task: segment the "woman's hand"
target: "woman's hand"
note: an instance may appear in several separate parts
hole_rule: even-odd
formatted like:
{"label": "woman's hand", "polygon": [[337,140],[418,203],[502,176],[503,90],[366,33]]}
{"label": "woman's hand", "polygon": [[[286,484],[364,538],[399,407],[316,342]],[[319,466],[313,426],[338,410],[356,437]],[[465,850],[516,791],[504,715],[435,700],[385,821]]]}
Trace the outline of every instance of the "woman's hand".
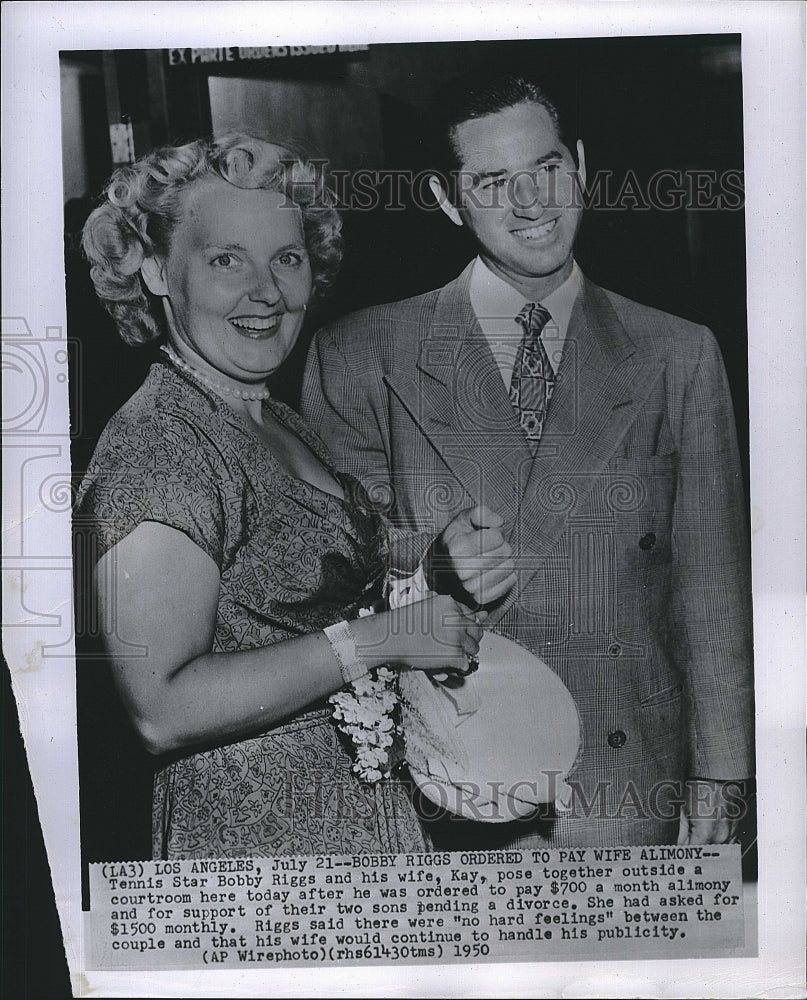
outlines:
{"label": "woman's hand", "polygon": [[[266,729],[338,690],[344,683],[339,661],[322,631],[283,640],[272,645],[229,652],[212,652],[220,585],[219,570],[214,560],[179,530],[156,522],[144,522],[102,556],[96,568],[95,592],[107,652],[118,689],[146,748],[154,755],[213,745]],[[388,663],[436,672],[468,673],[472,669],[467,657],[477,654],[485,614],[475,615],[448,596],[440,596],[350,623],[359,656],[366,668]]]}
{"label": "woman's hand", "polygon": [[403,666],[418,670],[466,674],[475,669],[469,659],[477,655],[483,632],[482,624],[488,615],[484,612],[474,614],[466,607],[448,596],[438,595],[433,597],[386,612],[352,621],[350,626],[356,641],[357,654],[368,668],[381,665]]}
{"label": "woman's hand", "polygon": [[512,550],[500,530],[503,523],[502,517],[482,504],[461,512],[448,524],[435,542],[429,555],[429,575],[431,588],[438,590],[453,590],[450,580],[446,580],[446,574],[451,574],[461,585],[464,591],[479,605],[490,604],[505,596],[516,582],[515,564],[512,558]]}

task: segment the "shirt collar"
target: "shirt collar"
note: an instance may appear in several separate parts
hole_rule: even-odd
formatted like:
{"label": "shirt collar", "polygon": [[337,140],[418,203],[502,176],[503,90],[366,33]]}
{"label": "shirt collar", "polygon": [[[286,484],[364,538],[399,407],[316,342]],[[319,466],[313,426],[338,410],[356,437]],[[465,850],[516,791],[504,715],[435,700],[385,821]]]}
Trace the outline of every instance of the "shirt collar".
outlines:
{"label": "shirt collar", "polygon": [[[505,385],[509,390],[517,349],[523,335],[520,325],[514,321],[528,300],[510,284],[490,270],[481,258],[477,257],[472,267],[469,292],[472,307],[502,376]],[[564,348],[572,311],[583,282],[583,275],[575,261],[571,273],[560,287],[539,301],[552,315],[553,324],[545,329],[542,336],[553,370],[557,373]]]}
{"label": "shirt collar", "polygon": [[[490,322],[500,321],[508,329],[519,329],[511,323],[527,302],[532,301],[492,271],[481,258],[477,257],[473,265],[469,291],[472,307],[483,328]],[[574,260],[572,270],[567,279],[555,290],[539,301],[550,313],[559,330],[561,337],[565,337],[575,302],[581,288],[583,276],[578,264]]]}

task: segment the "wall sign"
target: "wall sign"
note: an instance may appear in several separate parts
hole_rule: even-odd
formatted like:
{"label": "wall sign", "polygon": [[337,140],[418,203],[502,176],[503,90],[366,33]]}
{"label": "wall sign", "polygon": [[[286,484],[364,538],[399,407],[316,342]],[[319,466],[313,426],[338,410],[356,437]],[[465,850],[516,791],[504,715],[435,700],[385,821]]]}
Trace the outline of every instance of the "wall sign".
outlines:
{"label": "wall sign", "polygon": [[368,51],[370,45],[310,45],[288,46],[238,46],[207,48],[172,48],[166,50],[168,67],[176,67],[220,63],[235,63],[254,60],[283,59],[307,56],[341,54]]}

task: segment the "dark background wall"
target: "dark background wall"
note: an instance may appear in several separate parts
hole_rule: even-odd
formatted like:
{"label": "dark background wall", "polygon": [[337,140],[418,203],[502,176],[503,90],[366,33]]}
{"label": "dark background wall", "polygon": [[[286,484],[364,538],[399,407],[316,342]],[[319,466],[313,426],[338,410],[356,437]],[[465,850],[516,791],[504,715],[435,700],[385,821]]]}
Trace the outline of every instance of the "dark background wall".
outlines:
{"label": "dark background wall", "polygon": [[[168,50],[62,53],[66,177],[65,234],[69,337],[73,339],[73,465],[79,479],[106,420],[141,384],[156,348],[124,348],[98,304],[77,246],[80,229],[113,166],[108,125],[130,124],[135,156],[159,144],[244,125],[267,130],[278,138],[300,139],[337,169],[406,170],[416,173],[429,165],[424,133],[426,110],[449,78],[477,67],[538,74],[573,119],[586,146],[588,173],[612,170],[611,192],[618,192],[632,171],[641,192],[657,171],[743,171],[741,57],[739,35],[572,40],[374,45],[361,52],[171,66]],[[711,326],[722,349],[732,387],[747,481],[748,419],[744,211],[681,206],[665,212],[627,196],[619,207],[588,210],[576,250],[580,265],[591,279],[626,296]],[[273,391],[295,405],[306,347],[318,324],[358,307],[417,294],[451,280],[474,254],[464,235],[437,210],[419,206],[403,186],[400,208],[345,212],[346,260],[337,289],[313,316]],[[117,701],[104,666],[90,637],[81,651],[78,679],[83,848],[86,860],[149,856],[150,761],[139,747]]]}

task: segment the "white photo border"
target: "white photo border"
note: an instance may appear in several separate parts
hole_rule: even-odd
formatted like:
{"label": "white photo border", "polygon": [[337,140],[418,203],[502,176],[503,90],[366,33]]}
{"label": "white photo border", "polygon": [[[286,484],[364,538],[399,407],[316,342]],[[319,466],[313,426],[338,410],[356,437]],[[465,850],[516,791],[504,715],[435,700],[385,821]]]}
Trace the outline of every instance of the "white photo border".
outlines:
{"label": "white photo border", "polygon": [[[803,995],[805,850],[804,733],[804,598],[805,230],[804,71],[805,5],[785,2],[622,2],[468,3],[212,2],[10,3],[3,5],[3,317],[22,317],[49,359],[47,339],[66,329],[63,254],[59,50],[255,44],[316,44],[679,34],[742,33],[748,294],[751,468],[759,833],[759,958],[634,962],[598,962],[485,965],[132,973],[88,972],[83,967],[74,671],[71,659],[42,659],[36,625],[5,628],[3,637],[40,813],[75,994],[113,996],[467,996],[692,996]],[[4,481],[4,608],[15,603],[26,552],[15,552],[14,497],[23,496],[23,516],[39,526],[36,550],[53,559],[53,573],[35,575],[37,613],[72,619],[69,508],[61,518],[45,517],[35,490],[28,496],[22,478]],[[70,480],[67,383],[53,378],[39,442],[51,446],[55,472]],[[24,437],[4,434],[4,451],[27,447]],[[22,329],[3,320],[5,337]]]}

